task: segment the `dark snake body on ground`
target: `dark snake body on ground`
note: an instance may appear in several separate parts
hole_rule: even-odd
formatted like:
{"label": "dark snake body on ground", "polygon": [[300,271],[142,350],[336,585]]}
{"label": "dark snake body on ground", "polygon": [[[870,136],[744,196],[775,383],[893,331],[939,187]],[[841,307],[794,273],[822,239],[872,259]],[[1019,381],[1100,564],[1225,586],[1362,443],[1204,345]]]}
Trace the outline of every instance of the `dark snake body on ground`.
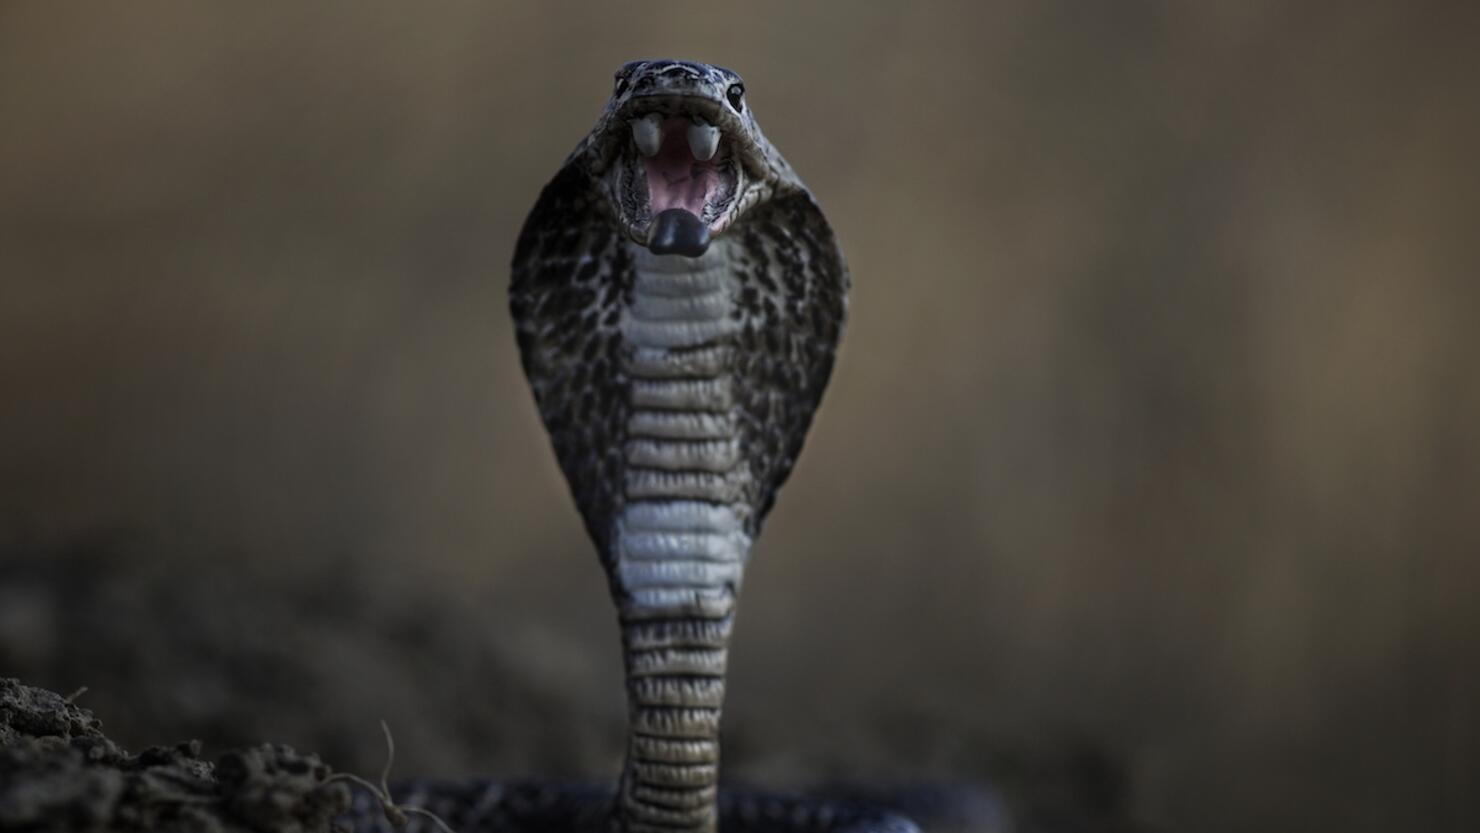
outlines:
{"label": "dark snake body on ground", "polygon": [[[921,831],[996,833],[1010,829],[1004,805],[997,797],[978,788],[957,784],[889,789],[842,785],[816,793],[801,795],[756,788],[722,786],[718,793],[718,829],[727,833],[917,833]],[[394,799],[402,805],[429,809],[457,833],[612,833],[615,793],[611,785],[531,779],[507,781],[472,778],[468,779],[420,779],[391,784]],[[349,814],[339,819],[358,833],[393,833],[398,830],[369,791],[358,791]],[[411,830],[435,831],[432,823],[413,818]]]}

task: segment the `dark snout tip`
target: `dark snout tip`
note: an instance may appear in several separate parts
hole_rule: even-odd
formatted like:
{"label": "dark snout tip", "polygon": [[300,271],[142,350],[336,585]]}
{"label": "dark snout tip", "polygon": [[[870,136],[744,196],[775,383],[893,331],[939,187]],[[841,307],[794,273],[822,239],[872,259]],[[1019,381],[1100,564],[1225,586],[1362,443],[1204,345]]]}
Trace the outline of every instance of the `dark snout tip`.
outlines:
{"label": "dark snout tip", "polygon": [[710,229],[694,213],[682,208],[670,208],[660,213],[654,218],[648,244],[649,250],[655,254],[674,254],[694,258],[701,256],[706,252],[710,241]]}

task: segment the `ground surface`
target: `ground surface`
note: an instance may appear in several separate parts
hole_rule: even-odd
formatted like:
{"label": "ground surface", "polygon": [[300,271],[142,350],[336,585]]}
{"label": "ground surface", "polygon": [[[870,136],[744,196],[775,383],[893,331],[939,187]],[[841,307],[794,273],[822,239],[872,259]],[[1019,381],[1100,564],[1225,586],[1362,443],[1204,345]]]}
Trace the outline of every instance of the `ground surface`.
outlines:
{"label": "ground surface", "polygon": [[[502,782],[481,778],[408,782],[393,788],[396,802],[390,807],[372,785],[362,783],[352,803],[344,780],[318,759],[285,746],[264,744],[223,754],[214,763],[203,759],[197,740],[131,754],[106,737],[93,713],[54,692],[0,678],[0,831],[177,831],[195,833],[295,833],[451,829],[468,833],[599,833],[606,830],[611,790],[595,785],[534,780]],[[721,792],[722,828],[730,833],[853,830],[915,832],[910,823],[870,801],[888,797],[836,791],[819,799],[732,788]],[[903,804],[952,829],[994,831],[1006,829],[1002,805],[983,792],[952,789],[901,796]]]}
{"label": "ground surface", "polygon": [[[329,817],[348,800],[342,785],[321,788],[330,768],[375,777],[386,758],[379,718],[393,726],[397,743],[396,776],[440,776],[440,790],[482,795],[497,782],[503,803],[472,829],[540,829],[506,822],[538,809],[551,783],[599,797],[619,766],[620,684],[590,670],[557,639],[530,637],[485,609],[352,567],[291,575],[239,570],[207,557],[185,565],[151,558],[145,546],[96,539],[63,549],[13,548],[0,556],[0,674],[59,691],[90,687],[72,703],[50,691],[6,683],[0,714],[0,830],[326,830]],[[998,830],[1010,814],[1016,831],[1125,831],[1119,774],[1109,760],[1092,750],[1071,749],[1033,756],[983,748],[977,757],[993,764],[955,773],[842,772],[826,765],[798,739],[795,762],[756,789],[733,788],[734,802],[769,812],[754,796],[775,787],[896,810],[935,822],[927,830]],[[737,732],[727,739],[746,779],[768,774],[755,763],[754,741]],[[895,728],[865,725],[843,740],[867,753]],[[360,831],[380,824],[369,796],[359,792]],[[447,814],[472,823],[473,808]]]}
{"label": "ground surface", "polygon": [[349,807],[349,792],[343,784],[325,783],[330,771],[316,756],[301,754],[285,746],[262,745],[225,753],[213,762],[202,759],[199,743],[191,742],[172,747],[153,747],[131,755],[105,736],[93,714],[51,691],[24,686],[14,679],[0,679],[0,830],[47,831],[146,831],[206,833],[293,833],[328,830],[334,817]]}

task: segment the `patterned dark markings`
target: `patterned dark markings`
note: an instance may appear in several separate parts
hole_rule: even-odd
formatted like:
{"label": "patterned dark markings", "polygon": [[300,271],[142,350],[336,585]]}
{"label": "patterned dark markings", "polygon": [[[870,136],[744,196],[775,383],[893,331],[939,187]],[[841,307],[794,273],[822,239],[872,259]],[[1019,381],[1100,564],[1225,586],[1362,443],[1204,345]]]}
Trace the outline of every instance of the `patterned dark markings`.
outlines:
{"label": "patterned dark markings", "polygon": [[754,510],[749,531],[754,537],[797,459],[813,415],[829,379],[846,314],[847,272],[830,228],[809,194],[795,192],[758,204],[731,232],[739,235],[743,260],[735,265],[743,281],[736,307],[742,323],[738,336],[735,394],[741,414],[742,452],[750,464],[754,480],[749,501]]}
{"label": "patterned dark markings", "polygon": [[633,278],[632,264],[619,235],[602,212],[584,171],[569,164],[544,188],[519,237],[514,258],[510,302],[522,364],[561,468],[590,535],[606,558],[612,520],[621,508],[622,452],[628,409],[627,381],[622,370],[623,341],[618,327],[622,305],[629,300]]}

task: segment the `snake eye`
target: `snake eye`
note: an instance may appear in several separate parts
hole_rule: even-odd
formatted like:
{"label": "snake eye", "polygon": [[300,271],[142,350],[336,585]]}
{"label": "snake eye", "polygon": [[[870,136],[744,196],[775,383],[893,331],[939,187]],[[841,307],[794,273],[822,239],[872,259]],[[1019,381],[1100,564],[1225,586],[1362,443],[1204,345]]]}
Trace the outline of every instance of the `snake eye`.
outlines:
{"label": "snake eye", "polygon": [[726,93],[727,99],[731,107],[738,113],[743,112],[743,104],[744,86],[738,83],[730,85]]}
{"label": "snake eye", "polygon": [[628,84],[628,73],[624,72],[620,72],[616,74],[614,95],[620,95],[626,91]]}

